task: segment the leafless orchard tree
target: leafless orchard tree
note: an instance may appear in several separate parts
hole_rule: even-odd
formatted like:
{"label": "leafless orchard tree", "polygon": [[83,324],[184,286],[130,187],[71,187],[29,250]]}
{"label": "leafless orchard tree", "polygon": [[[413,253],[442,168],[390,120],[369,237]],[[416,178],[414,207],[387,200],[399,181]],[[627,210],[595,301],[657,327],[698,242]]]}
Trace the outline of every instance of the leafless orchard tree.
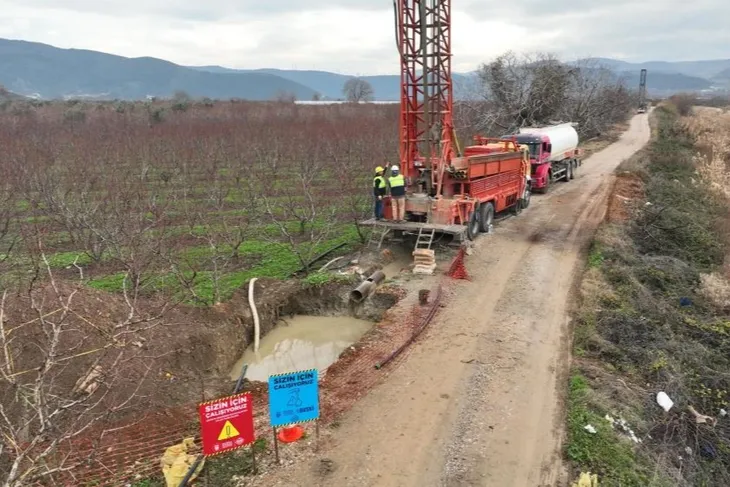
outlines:
{"label": "leafless orchard tree", "polygon": [[[316,254],[318,246],[331,238],[335,233],[337,209],[331,198],[333,188],[332,183],[324,176],[330,168],[326,167],[323,156],[315,147],[311,147],[295,160],[281,160],[275,152],[261,153],[256,165],[255,174],[260,200],[266,219],[278,229],[280,235],[296,256],[305,272],[309,272],[309,264]],[[281,242],[279,237],[271,239],[275,242]],[[300,144],[307,144],[307,140],[301,140]]]}
{"label": "leafless orchard tree", "polygon": [[[370,152],[366,149],[376,149],[365,141],[348,139],[350,140],[329,140],[327,147],[328,167],[331,167],[333,190],[340,194],[337,210],[340,214],[342,221],[349,221],[354,225],[361,243],[365,243],[367,238],[366,230],[359,224],[372,216],[373,206],[372,182],[374,174],[373,158],[375,151]],[[383,161],[380,165],[386,165]]]}
{"label": "leafless orchard tree", "polygon": [[0,459],[0,481],[4,487],[21,487],[42,479],[52,479],[69,472],[88,459],[74,455],[74,441],[80,438],[99,437],[110,432],[109,425],[121,414],[137,406],[150,373],[154,357],[147,355],[144,334],[162,323],[163,307],[153,315],[144,315],[129,298],[109,315],[93,315],[88,298],[84,303],[84,292],[81,280],[75,285],[56,281],[44,253],[40,252],[39,274],[25,294],[0,291]]}
{"label": "leafless orchard tree", "polygon": [[508,52],[489,64],[482,65],[478,71],[479,86],[478,101],[466,105],[467,112],[471,111],[470,116],[464,117],[479,131],[494,135],[510,133],[522,127],[564,121],[577,122],[580,136],[589,137],[597,135],[608,126],[625,118],[629,112],[631,104],[631,94],[622,81],[612,72],[591,61],[567,64],[561,62],[551,54],[542,53],[521,56]]}
{"label": "leafless orchard tree", "polygon": [[345,83],[343,87],[343,94],[347,101],[357,103],[364,101],[372,101],[374,97],[374,90],[371,84],[366,80],[359,78],[350,78]]}
{"label": "leafless orchard tree", "polygon": [[8,183],[0,183],[0,264],[8,262],[13,251],[18,243],[19,236],[13,227],[17,211],[17,199],[13,190]]}
{"label": "leafless orchard tree", "polygon": [[[183,187],[177,206],[182,209],[188,236],[204,246],[203,259],[198,254],[187,257],[176,255],[168,258],[171,269],[183,288],[197,301],[207,304],[215,304],[222,300],[221,277],[238,265],[241,247],[251,235],[262,214],[262,208],[250,178],[222,176],[218,164],[213,164],[207,170],[206,181],[209,181],[205,201],[202,203],[189,197]],[[210,278],[213,290],[212,296],[213,302],[208,303],[195,290],[197,281],[201,271],[207,272]],[[235,209],[228,211],[228,198],[235,193]],[[216,216],[211,222],[211,211]]]}

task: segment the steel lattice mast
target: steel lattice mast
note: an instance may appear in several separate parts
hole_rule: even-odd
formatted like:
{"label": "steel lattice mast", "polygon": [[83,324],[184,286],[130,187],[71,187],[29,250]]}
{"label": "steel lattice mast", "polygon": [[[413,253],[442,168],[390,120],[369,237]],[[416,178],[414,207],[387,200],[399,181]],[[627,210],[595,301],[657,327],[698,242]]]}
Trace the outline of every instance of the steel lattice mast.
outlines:
{"label": "steel lattice mast", "polygon": [[441,192],[441,181],[445,167],[454,155],[453,134],[453,105],[451,59],[451,0],[394,0],[396,20],[396,33],[401,63],[400,163],[402,173],[411,180],[412,190],[423,171],[422,184],[427,193],[438,197]]}
{"label": "steel lattice mast", "polygon": [[646,84],[647,70],[643,68],[640,73],[639,99],[639,107],[643,107],[646,102]]}

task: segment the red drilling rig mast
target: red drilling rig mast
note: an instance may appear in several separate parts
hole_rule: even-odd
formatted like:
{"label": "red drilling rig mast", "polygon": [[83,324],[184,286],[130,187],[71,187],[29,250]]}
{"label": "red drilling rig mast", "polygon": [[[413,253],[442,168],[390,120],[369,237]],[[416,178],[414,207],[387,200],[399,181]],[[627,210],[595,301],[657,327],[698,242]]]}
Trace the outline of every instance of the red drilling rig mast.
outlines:
{"label": "red drilling rig mast", "polygon": [[439,198],[442,188],[443,171],[454,156],[453,100],[451,62],[451,0],[394,0],[397,38],[401,67],[400,165],[402,174],[411,182],[410,189],[417,193],[423,193]]}
{"label": "red drilling rig mast", "polygon": [[[396,28],[396,40],[401,62],[400,163],[400,171],[406,178],[405,222],[369,220],[361,224],[382,228],[381,241],[389,230],[418,233],[416,248],[430,248],[435,231],[473,238],[481,231],[488,232],[495,214],[510,207],[517,212],[529,203],[529,191],[525,191],[530,165],[526,147],[519,147],[515,139],[507,140],[478,137],[474,146],[466,147],[462,156],[454,130],[451,39],[451,0],[393,0]],[[386,219],[391,211],[391,202],[389,198],[385,199]]]}

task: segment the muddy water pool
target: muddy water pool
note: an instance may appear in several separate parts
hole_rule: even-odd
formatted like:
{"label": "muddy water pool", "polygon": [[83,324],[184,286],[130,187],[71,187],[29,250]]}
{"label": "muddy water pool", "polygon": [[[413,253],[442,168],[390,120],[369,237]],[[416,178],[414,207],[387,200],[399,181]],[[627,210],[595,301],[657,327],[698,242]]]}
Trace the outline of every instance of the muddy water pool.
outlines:
{"label": "muddy water pool", "polygon": [[248,364],[246,378],[252,381],[267,382],[270,375],[314,368],[319,370],[320,376],[324,375],[326,368],[336,361],[341,352],[357,341],[373,326],[372,322],[347,316],[328,317],[324,316],[299,316],[280,321],[268,334],[261,338],[258,353],[254,352],[253,342],[246,350],[231,371],[231,379],[237,380],[244,363]]}

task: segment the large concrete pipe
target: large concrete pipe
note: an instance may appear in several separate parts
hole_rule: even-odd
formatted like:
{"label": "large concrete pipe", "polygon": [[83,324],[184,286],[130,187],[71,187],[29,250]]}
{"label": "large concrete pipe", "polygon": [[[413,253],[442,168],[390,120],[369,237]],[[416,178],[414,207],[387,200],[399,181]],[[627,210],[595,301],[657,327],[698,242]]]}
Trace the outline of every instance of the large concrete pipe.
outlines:
{"label": "large concrete pipe", "polygon": [[355,302],[360,303],[369,296],[386,277],[382,271],[378,270],[371,275],[350,293],[350,299]]}

